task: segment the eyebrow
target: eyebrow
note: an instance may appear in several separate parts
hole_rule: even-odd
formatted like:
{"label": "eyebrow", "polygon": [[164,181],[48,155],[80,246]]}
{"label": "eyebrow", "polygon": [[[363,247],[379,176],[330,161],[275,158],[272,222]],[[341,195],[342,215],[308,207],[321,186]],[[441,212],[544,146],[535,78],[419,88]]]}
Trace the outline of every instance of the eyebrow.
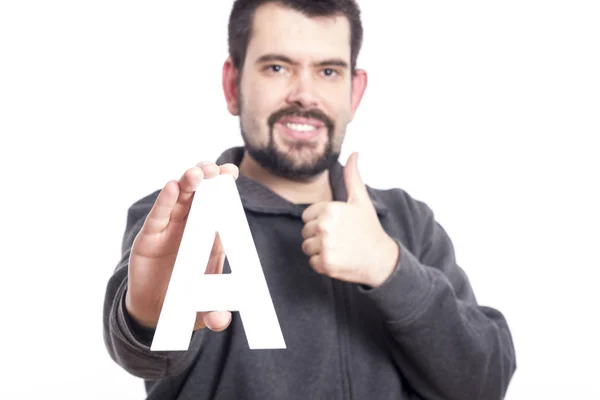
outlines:
{"label": "eyebrow", "polygon": [[[287,63],[293,65],[299,65],[299,63],[286,56],[279,54],[265,54],[258,58],[256,62],[258,64],[270,62],[280,62]],[[341,59],[332,58],[334,59],[328,59],[312,64],[318,67],[335,66],[348,69],[348,63]]]}

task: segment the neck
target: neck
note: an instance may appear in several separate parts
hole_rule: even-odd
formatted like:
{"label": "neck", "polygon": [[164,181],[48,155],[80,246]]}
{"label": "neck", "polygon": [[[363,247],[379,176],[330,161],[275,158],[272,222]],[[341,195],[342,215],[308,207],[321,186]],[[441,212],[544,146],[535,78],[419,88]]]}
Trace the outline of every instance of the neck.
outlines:
{"label": "neck", "polygon": [[259,164],[245,151],[244,155],[239,167],[240,173],[256,182],[261,184],[283,198],[295,204],[310,204],[321,201],[332,201],[333,196],[329,180],[329,173],[326,171],[314,177],[303,180],[293,180],[284,178],[276,175],[265,169]]}

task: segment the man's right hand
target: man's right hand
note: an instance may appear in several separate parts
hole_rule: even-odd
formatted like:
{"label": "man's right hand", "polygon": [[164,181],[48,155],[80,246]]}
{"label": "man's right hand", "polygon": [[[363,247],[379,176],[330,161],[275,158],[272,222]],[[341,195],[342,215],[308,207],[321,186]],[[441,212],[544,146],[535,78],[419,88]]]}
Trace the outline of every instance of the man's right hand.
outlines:
{"label": "man's right hand", "polygon": [[[231,174],[236,180],[239,175],[238,167],[232,164],[217,165],[213,163],[202,163],[186,171],[179,181],[171,181],[166,184],[158,196],[140,231],[134,241],[131,252],[128,271],[128,284],[125,302],[129,315],[144,327],[156,328],[169,282],[181,241],[194,194],[200,182],[204,179],[209,179],[222,174]],[[198,312],[194,330],[206,327],[214,331],[221,331],[227,328],[231,321],[231,312],[226,311],[218,312]],[[222,273],[225,256],[220,238],[217,233],[205,273]]]}

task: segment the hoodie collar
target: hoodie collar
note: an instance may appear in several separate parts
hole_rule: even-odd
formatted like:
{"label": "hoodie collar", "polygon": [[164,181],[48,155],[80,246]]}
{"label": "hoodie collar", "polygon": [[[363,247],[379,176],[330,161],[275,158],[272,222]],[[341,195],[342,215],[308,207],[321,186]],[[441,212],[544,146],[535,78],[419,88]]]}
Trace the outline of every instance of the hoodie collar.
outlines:
{"label": "hoodie collar", "polygon": [[[243,206],[247,209],[256,212],[270,214],[285,214],[300,217],[305,208],[301,205],[295,204],[280,196],[265,186],[240,173],[236,183]],[[337,160],[329,170],[329,179],[333,194],[334,201],[347,201],[347,191],[345,185],[343,167]],[[244,147],[233,147],[224,151],[218,158],[216,162],[219,165],[227,163],[231,163],[239,167],[241,163],[244,153]],[[383,216],[387,214],[388,209],[376,195],[367,185],[367,189],[378,215]]]}

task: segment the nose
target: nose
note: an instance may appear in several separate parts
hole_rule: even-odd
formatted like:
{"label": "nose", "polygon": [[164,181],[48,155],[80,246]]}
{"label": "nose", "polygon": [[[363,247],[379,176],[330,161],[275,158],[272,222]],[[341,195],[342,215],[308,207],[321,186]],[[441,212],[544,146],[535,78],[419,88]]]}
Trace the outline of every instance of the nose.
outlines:
{"label": "nose", "polygon": [[316,93],[316,88],[309,73],[303,73],[295,76],[291,84],[287,99],[288,103],[297,105],[303,108],[312,108],[317,107],[319,103],[317,94]]}

